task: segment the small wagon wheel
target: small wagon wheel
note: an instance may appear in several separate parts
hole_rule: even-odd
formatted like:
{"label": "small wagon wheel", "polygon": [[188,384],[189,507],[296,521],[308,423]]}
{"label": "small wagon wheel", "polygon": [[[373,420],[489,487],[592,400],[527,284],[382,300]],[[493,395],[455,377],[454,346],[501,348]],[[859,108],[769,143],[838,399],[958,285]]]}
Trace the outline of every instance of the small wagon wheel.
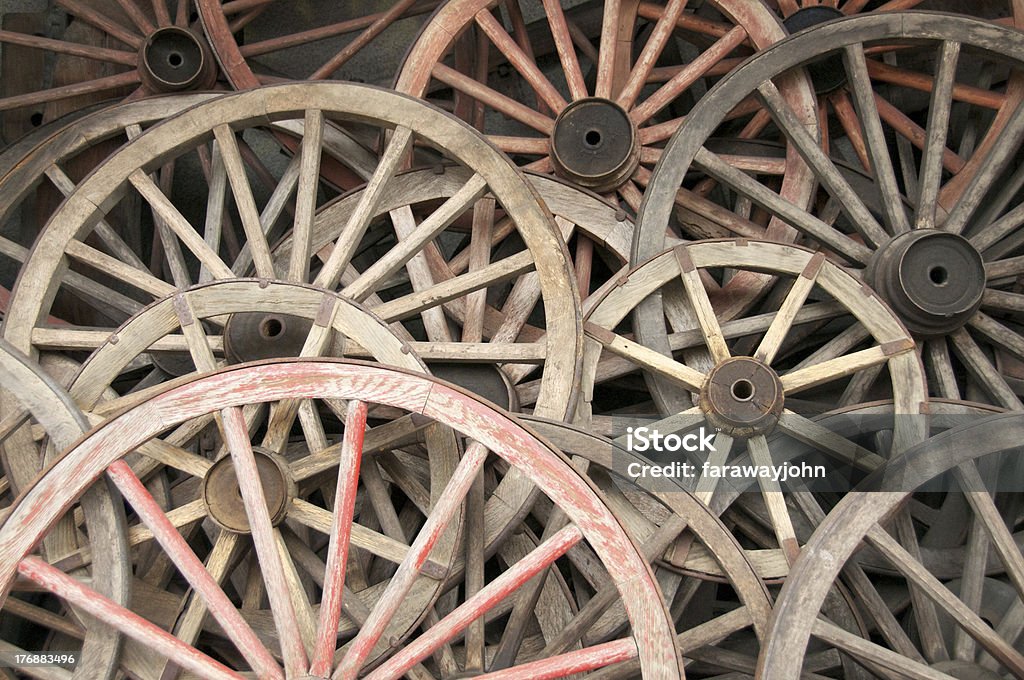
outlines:
{"label": "small wagon wheel", "polygon": [[[557,175],[574,183],[609,195],[614,201],[637,211],[653,164],[660,155],[663,144],[684,119],[685,105],[677,111],[671,105],[698,100],[711,80],[728,72],[742,57],[785,37],[777,18],[761,3],[723,1],[715,3],[723,14],[710,20],[684,8],[687,3],[590,2],[568,11],[556,0],[543,1],[545,19],[527,28],[520,0],[462,0],[446,4],[436,12],[408,53],[395,85],[399,91],[436,100],[450,91],[455,113],[474,124],[525,167]],[[812,178],[795,154],[782,192],[797,203],[812,191]],[[798,79],[785,89],[789,103],[806,114],[807,125],[815,122],[813,94],[806,83]],[[685,44],[692,53],[674,55],[677,44]],[[590,42],[593,33],[599,33],[597,44]],[[500,63],[490,62],[495,52]],[[508,16],[508,29],[501,16]]]}
{"label": "small wagon wheel", "polygon": [[[61,451],[68,449],[89,427],[88,422],[66,391],[33,362],[4,341],[0,339],[0,377],[2,408],[0,422],[0,445],[5,444],[13,434],[25,434],[16,430],[28,415],[45,430],[52,446]],[[104,481],[95,485],[81,497],[80,506],[89,538],[76,537],[74,524],[65,521],[42,542],[39,550],[47,559],[56,561],[78,550],[80,541],[90,546],[106,546],[104,550],[96,552],[91,578],[95,591],[123,606],[129,601],[131,568],[124,538],[125,519],[123,509],[111,496],[112,488]],[[8,621],[18,621],[23,630],[25,623],[41,627],[34,630],[35,640],[0,641],[4,652],[44,651],[39,648],[25,650],[18,647],[17,642],[35,645],[53,635],[64,635],[65,645],[80,639],[79,664],[73,678],[113,678],[116,671],[117,652],[121,644],[121,635],[115,630],[102,625],[81,624],[81,610],[75,609],[73,618],[57,615],[23,598],[8,597],[2,613]],[[10,507],[2,511],[5,519]]]}
{"label": "small wagon wheel", "polygon": [[[832,400],[838,385],[840,397],[858,404],[879,379],[893,396],[897,414],[922,414],[925,398],[923,370],[908,332],[875,294],[821,254],[787,244],[727,240],[678,245],[630,271],[586,317],[582,423],[598,419],[611,393],[608,380],[640,369],[671,388],[651,395],[663,419],[642,425],[668,434],[705,425],[717,431],[712,447],[701,454],[712,468],[728,463],[735,440],[744,440],[754,466],[772,466],[774,457],[765,436],[776,430],[802,442],[816,442],[823,453],[848,465],[879,465],[880,457],[817,425],[805,416],[820,410],[814,399]],[[719,322],[702,278],[719,276],[727,269],[765,273],[792,283],[778,312]],[[760,476],[755,481],[760,486],[777,544],[790,563],[800,550],[779,484]],[[619,328],[622,321],[642,301],[658,297],[666,299],[663,316],[644,327],[634,325],[632,338]],[[828,320],[838,340],[817,351],[807,350],[802,326],[813,319]],[[898,451],[924,438],[921,419],[900,419],[892,441]],[[720,479],[703,472],[695,476],[697,496],[708,503],[723,491]],[[674,355],[701,349],[712,361],[694,365]],[[844,339],[861,332],[851,344]]]}
{"label": "small wagon wheel", "polygon": [[[374,308],[389,321],[420,315],[430,341],[454,343],[439,305],[470,296],[475,320],[463,322],[462,342],[448,345],[453,353],[476,351],[489,360],[544,365],[536,410],[562,418],[573,402],[580,336],[578,305],[571,264],[561,236],[529,187],[502,156],[464,124],[411,98],[365,86],[336,83],[307,83],[271,87],[216,99],[157,126],[123,148],[82,183],[51,219],[23,268],[5,320],[5,337],[29,349],[34,320],[50,309],[64,277],[81,292],[84,284],[109,307],[110,300],[126,300],[132,314],[145,302],[202,280],[231,278],[251,271],[260,278],[308,282],[327,290],[340,289],[345,297],[387,305]],[[370,186],[340,237],[317,257],[309,248],[321,197],[316,179],[325,119],[369,124],[374,130],[395,128],[377,166],[365,167]],[[415,145],[424,144],[473,171],[468,181],[449,199],[419,220],[403,207],[391,212],[384,232],[369,228],[392,178]],[[261,213],[241,163],[237,132],[250,124],[255,110],[279,125],[299,120],[306,131],[300,153],[282,169]],[[425,263],[442,256],[438,247],[448,228],[470,212],[485,231],[494,216],[503,216],[515,229],[522,246],[502,259],[477,259],[467,272],[445,281],[434,279]],[[157,273],[83,242],[120,201],[143,200],[153,210],[163,257]],[[210,152],[214,177],[206,206],[176,206],[147,173],[185,150],[208,144],[212,136],[216,153]],[[530,270],[537,276],[511,293],[487,343],[480,343],[485,321],[496,322],[478,291]],[[287,268],[276,269],[266,232],[276,225],[291,234],[293,245]],[[519,333],[535,310],[547,321],[543,338]],[[245,249],[246,258],[230,257],[226,217],[243,228],[232,234]],[[279,219],[294,194],[294,220]],[[113,285],[95,271],[114,272],[121,282]],[[238,210],[226,207],[229,186]],[[376,161],[365,149],[356,148],[362,155]],[[400,286],[411,279],[413,291]],[[77,264],[69,270],[67,255]]]}
{"label": "small wagon wheel", "polygon": [[[820,244],[830,256],[858,272],[887,302],[923,346],[931,394],[953,399],[968,398],[1018,410],[1021,402],[1007,381],[1004,365],[1016,361],[1023,348],[1012,317],[1021,307],[1012,285],[1018,266],[1020,211],[1013,206],[1024,175],[1018,153],[1024,133],[1024,109],[1012,99],[1013,88],[996,96],[997,112],[979,120],[989,122],[985,141],[952,169],[943,164],[954,155],[947,146],[951,106],[965,97],[958,64],[1000,63],[1010,75],[1024,63],[1024,34],[991,23],[955,16],[915,12],[846,18],[805,31],[755,56],[699,104],[700,112],[667,148],[662,171],[657,169],[638,225],[633,254],[653,253],[673,212],[675,196],[689,169],[710,175],[743,217],[749,207],[795,226],[807,242]],[[772,79],[836,49],[844,55],[829,62],[843,74],[860,118],[844,134],[861,133],[882,210],[873,212],[815,138],[796,123],[795,113],[782,101]],[[709,149],[708,137],[727,111],[750,95],[758,97],[776,124],[810,164],[821,181],[821,196],[808,207],[786,201]],[[924,149],[913,164],[887,141],[893,134],[910,134],[885,117],[884,97],[872,91],[872,72],[865,67],[865,54],[889,50],[893,44],[913,46],[897,50],[902,60],[917,52],[941,65],[930,84]],[[746,220],[732,220],[736,233],[756,239],[763,231]],[[722,295],[718,307],[733,307],[735,302]],[[652,305],[641,313],[656,316],[661,312]],[[975,171],[956,170],[973,163]]]}
{"label": "small wagon wheel", "polygon": [[54,0],[46,12],[13,17],[7,30],[0,31],[6,68],[19,65],[5,76],[0,94],[0,110],[4,117],[4,136],[9,142],[40,124],[113,97],[136,99],[156,94],[213,88],[217,77],[217,67],[203,32],[192,27],[192,4],[186,1],[100,0]]}
{"label": "small wagon wheel", "polygon": [[[559,678],[637,657],[645,678],[683,677],[673,629],[649,565],[593,489],[559,454],[511,418],[460,390],[425,377],[359,363],[334,361],[279,361],[232,368],[166,388],[101,425],[60,460],[21,498],[0,530],[2,591],[9,594],[19,575],[89,612],[183,669],[211,677],[240,677],[238,673],[74,580],[29,551],[84,490],[105,470],[194,588],[208,601],[210,610],[236,649],[219,647],[220,659],[255,670],[261,677],[357,677],[376,648],[385,654],[369,675],[397,679],[455,638],[512,594],[516,589],[584,540],[599,558],[620,594],[632,627],[626,637],[577,651],[534,660],[511,671]],[[280,637],[283,672],[230,597],[210,576],[123,460],[124,456],[161,432],[195,418],[220,412],[240,487]],[[288,584],[273,538],[272,519],[241,410],[247,404],[303,398],[338,399],[347,402],[345,439],[338,457],[345,474],[339,480],[329,543],[325,550],[324,594],[317,634],[307,649],[295,618]],[[350,527],[364,445],[365,418],[371,404],[383,404],[455,429],[468,439],[464,453],[445,489],[378,602],[338,652],[339,624],[352,619],[352,598],[346,590]],[[484,460],[492,453],[523,472],[572,522],[466,600],[464,604],[404,646],[391,649],[383,635],[406,593],[417,581],[435,542],[448,531]]]}
{"label": "small wagon wheel", "polygon": [[[781,592],[773,614],[770,638],[759,661],[760,678],[785,678],[801,672],[811,636],[823,644],[840,651],[868,669],[931,678],[991,678],[1024,675],[1024,655],[1016,648],[1017,630],[1013,620],[1024,606],[1020,548],[996,505],[995,493],[1019,494],[1021,473],[1012,460],[999,452],[1016,452],[1024,429],[1019,413],[979,417],[934,436],[896,457],[865,482],[866,493],[849,494],[823,519],[806,547],[808,556],[829,554],[830,560],[798,560]],[[884,605],[870,607],[880,634],[867,639],[839,631],[819,614],[823,593],[834,583],[851,577],[851,555],[857,549],[869,550],[907,585],[911,599],[904,604],[912,630],[904,630]],[[968,543],[960,576],[938,576],[922,562],[918,534],[907,510],[909,495],[926,483],[932,489],[962,495],[969,510]],[[995,613],[989,606],[992,589],[1005,599]]]}
{"label": "small wagon wheel", "polygon": [[425,17],[440,4],[440,0],[394,0],[384,3],[344,3],[314,2],[299,10],[287,2],[234,3],[221,0],[198,0],[199,15],[216,57],[232,86],[240,91],[285,80],[351,80],[381,85],[389,84],[398,65],[391,46],[411,41]]}

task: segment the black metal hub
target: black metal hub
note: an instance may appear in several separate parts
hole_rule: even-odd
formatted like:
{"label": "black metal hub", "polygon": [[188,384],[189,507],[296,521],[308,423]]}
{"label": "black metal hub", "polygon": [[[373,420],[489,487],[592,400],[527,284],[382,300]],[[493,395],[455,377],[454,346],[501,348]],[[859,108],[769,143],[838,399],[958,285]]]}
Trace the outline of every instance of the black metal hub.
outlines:
{"label": "black metal hub", "polygon": [[312,324],[311,320],[290,315],[253,312],[246,312],[232,315],[225,327],[224,334],[226,356],[231,363],[237,363],[274,358],[299,356]]}
{"label": "black metal hub", "polygon": [[210,75],[215,73],[210,52],[201,39],[189,30],[178,27],[166,27],[157,30],[150,34],[140,52],[140,71],[146,85],[151,89],[158,92],[171,92],[212,86]]}
{"label": "black metal hub", "polygon": [[550,144],[552,161],[558,174],[575,183],[596,191],[607,191],[619,186],[633,174],[639,162],[640,150],[638,132],[624,109],[610,100],[599,98],[588,98],[572,102],[564,109],[556,120]]}
{"label": "black metal hub", "polygon": [[428,368],[433,376],[453,383],[495,404],[505,410],[516,411],[519,407],[515,389],[501,369],[493,365],[449,362],[428,362]]}
{"label": "black metal hub", "polygon": [[963,326],[980,306],[986,283],[984,264],[980,255],[970,242],[956,234],[934,230],[916,230],[904,233],[888,242],[876,253],[867,270],[867,281],[889,304],[912,333],[922,337],[943,335]]}
{"label": "black metal hub", "polygon": [[[847,77],[842,58],[838,53],[831,53],[811,63],[806,66],[816,92],[822,94],[834,91],[846,83]],[[846,16],[838,8],[821,5],[815,5],[802,8],[785,19],[783,23],[789,33],[793,34],[805,29]]]}
{"label": "black metal hub", "polygon": [[713,368],[702,387],[700,395],[700,406],[709,422],[728,435],[736,437],[750,437],[761,434],[768,434],[773,430],[783,410],[784,402],[783,388],[775,371],[765,364],[750,357],[736,357],[722,362]]}
{"label": "black metal hub", "polygon": [[[235,468],[231,456],[224,456],[207,471],[202,483],[201,492],[210,517],[223,528],[234,533],[250,533],[251,529],[248,516],[245,510]],[[284,460],[269,451],[254,448],[255,461],[271,521],[275,526],[285,519],[290,504],[295,495],[295,486]]]}

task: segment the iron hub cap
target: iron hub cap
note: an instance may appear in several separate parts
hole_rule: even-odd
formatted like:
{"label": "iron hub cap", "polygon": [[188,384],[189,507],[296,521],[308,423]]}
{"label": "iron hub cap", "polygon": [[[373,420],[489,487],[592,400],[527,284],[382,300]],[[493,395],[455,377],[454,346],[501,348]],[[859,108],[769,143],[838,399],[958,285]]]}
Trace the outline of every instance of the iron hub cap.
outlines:
{"label": "iron hub cap", "polygon": [[737,357],[722,362],[713,368],[702,387],[700,395],[700,406],[709,422],[718,429],[732,437],[750,437],[762,434],[769,434],[774,428],[783,410],[784,398],[782,384],[774,370],[765,364],[750,357]]}
{"label": "iron hub cap", "polygon": [[[816,93],[822,94],[834,91],[846,83],[846,73],[841,56],[837,52],[825,56],[806,66]],[[790,34],[796,33],[802,30],[846,16],[838,8],[821,5],[815,5],[802,8],[785,19],[782,23]]]}
{"label": "iron hub cap", "polygon": [[982,258],[969,241],[956,234],[934,230],[915,230],[897,236],[878,251],[868,268],[868,282],[890,305],[911,332],[923,337],[943,335],[963,326],[980,306],[985,288],[986,277]]}
{"label": "iron hub cap", "polygon": [[283,357],[295,357],[299,356],[313,323],[310,319],[283,314],[272,314],[257,312],[246,312],[232,315],[224,329],[225,351],[230,362],[237,363]]}
{"label": "iron hub cap", "polygon": [[[248,515],[245,510],[234,465],[230,456],[224,456],[209,469],[202,482],[202,496],[210,517],[220,526],[231,532],[245,534],[251,532]],[[285,519],[289,505],[295,496],[295,486],[288,471],[286,463],[277,456],[268,451],[254,448],[253,452],[272,524],[276,526]]]}
{"label": "iron hub cap", "polygon": [[177,27],[166,27],[157,30],[150,34],[140,52],[139,58],[141,75],[148,86],[156,92],[172,92],[211,86],[209,75],[213,72],[211,55],[201,39],[189,30]]}
{"label": "iron hub cap", "polygon": [[638,166],[640,155],[639,138],[635,127],[624,109],[610,100],[599,98],[589,98],[571,102],[557,117],[551,139],[551,157],[557,173],[568,180],[598,192],[616,188],[629,178]]}

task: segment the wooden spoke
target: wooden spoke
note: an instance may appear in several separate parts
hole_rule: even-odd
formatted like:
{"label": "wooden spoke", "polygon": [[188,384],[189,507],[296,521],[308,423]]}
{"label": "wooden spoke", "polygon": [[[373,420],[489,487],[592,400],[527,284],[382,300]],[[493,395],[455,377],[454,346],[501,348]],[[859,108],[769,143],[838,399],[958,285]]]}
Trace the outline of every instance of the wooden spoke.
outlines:
{"label": "wooden spoke", "polygon": [[308,280],[312,237],[317,197],[324,123],[323,112],[318,110],[306,111],[299,169],[291,260],[288,271],[288,280],[295,282],[304,282]]}
{"label": "wooden spoke", "polygon": [[560,2],[556,0],[542,0],[545,11],[566,80],[572,99],[576,100],[588,97],[588,90],[565,15]]}
{"label": "wooden spoke", "polygon": [[727,360],[731,355],[702,281],[685,246],[675,248],[675,255],[679,265],[681,278],[689,300],[705,341],[714,361],[719,362]]}
{"label": "wooden spoke", "polygon": [[[759,476],[758,479],[764,501],[769,513],[776,538],[788,561],[793,564],[799,556],[800,550],[782,491],[778,483],[767,477]],[[761,466],[772,466],[774,462],[764,436],[757,436],[750,439],[747,444],[753,464]]]}
{"label": "wooden spoke", "polygon": [[104,32],[116,38],[130,47],[136,49],[142,46],[143,40],[141,36],[126,27],[104,15],[98,10],[90,7],[80,0],[57,0],[57,4],[63,8],[70,14],[94,26]]}
{"label": "wooden spoke", "polygon": [[309,80],[317,80],[329,78],[361,49],[381,33],[392,23],[411,7],[415,4],[416,0],[399,0],[387,11],[383,13],[357,37],[347,44],[345,48],[340,51],[309,76]]}
{"label": "wooden spoke", "polygon": [[137,60],[137,55],[132,52],[85,45],[68,41],[58,40],[37,36],[25,35],[17,32],[0,30],[0,43],[4,43],[41,49],[57,53],[64,54],[111,63],[133,66]]}
{"label": "wooden spoke", "polygon": [[538,95],[557,115],[567,104],[563,97],[536,65],[532,58],[521,49],[500,23],[488,9],[482,9],[475,17],[476,22],[493,43],[524,78]]}
{"label": "wooden spoke", "polygon": [[792,325],[812,288],[825,260],[824,254],[818,252],[805,269],[797,279],[775,316],[771,324],[754,353],[754,358],[767,364],[772,363]]}
{"label": "wooden spoke", "polygon": [[692,391],[699,391],[704,383],[705,375],[683,364],[678,363],[644,346],[614,334],[594,325],[587,325],[585,329],[588,336],[600,342],[602,347],[615,354],[631,361],[646,369],[675,382]]}
{"label": "wooden spoke", "polygon": [[844,377],[887,361],[890,357],[914,350],[914,346],[910,341],[895,343],[889,346],[881,345],[809,366],[786,374],[780,377],[786,393],[794,393]]}
{"label": "wooden spoke", "polygon": [[932,92],[927,126],[929,131],[921,164],[920,182],[921,186],[915,228],[935,228],[939,192],[942,176],[942,155],[945,150],[952,98],[952,91],[960,50],[960,44],[952,41],[944,41],[938,55],[938,67],[935,86]]}
{"label": "wooden spoke", "polygon": [[658,20],[649,39],[631,71],[627,80],[617,98],[618,103],[628,111],[636,101],[651,72],[664,50],[674,28],[677,20],[686,5],[686,0],[670,0],[661,16]]}
{"label": "wooden spoke", "polygon": [[460,91],[502,113],[544,134],[550,134],[554,127],[554,120],[549,117],[526,106],[442,64],[435,64],[433,71],[434,78]]}

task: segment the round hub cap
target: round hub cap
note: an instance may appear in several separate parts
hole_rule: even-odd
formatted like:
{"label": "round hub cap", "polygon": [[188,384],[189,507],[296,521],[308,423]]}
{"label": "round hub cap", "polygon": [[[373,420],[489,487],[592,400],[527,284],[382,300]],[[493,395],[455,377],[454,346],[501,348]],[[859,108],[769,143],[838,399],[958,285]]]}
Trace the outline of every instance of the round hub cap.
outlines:
{"label": "round hub cap", "polygon": [[737,357],[718,364],[709,374],[700,394],[700,405],[710,423],[730,436],[747,437],[770,433],[774,428],[783,409],[784,399],[782,385],[775,371],[760,361],[747,357]]}
{"label": "round hub cap", "polygon": [[448,362],[429,362],[428,367],[432,375],[443,380],[453,383],[495,404],[505,410],[514,411],[518,410],[518,401],[515,390],[505,375],[498,367],[491,365]]}
{"label": "round hub cap", "polygon": [[869,284],[890,304],[911,332],[924,337],[946,334],[962,326],[975,312],[981,303],[986,281],[983,259],[969,241],[958,235],[934,230],[917,230],[902,234],[883,246],[872,261],[867,271]]}
{"label": "round hub cap", "polygon": [[[249,519],[245,510],[234,465],[230,456],[224,456],[209,469],[202,483],[202,496],[210,517],[223,528],[234,533],[250,533]],[[288,507],[294,497],[294,483],[291,479],[285,463],[277,456],[267,451],[254,449],[256,464],[272,523],[276,526],[286,517]]]}
{"label": "round hub cap", "polygon": [[571,102],[557,118],[551,140],[551,157],[558,174],[576,183],[596,191],[606,191],[621,185],[635,170],[639,162],[640,151],[637,131],[623,108],[612,101],[598,98],[589,98]]}
{"label": "round hub cap", "polygon": [[232,314],[224,330],[226,354],[232,363],[236,363],[282,357],[294,357],[299,356],[313,322],[306,318],[282,314],[272,314],[256,312]]}
{"label": "round hub cap", "polygon": [[155,91],[170,92],[210,85],[208,76],[213,72],[210,56],[200,39],[190,31],[179,27],[164,27],[150,34],[140,53],[141,71],[147,85]]}
{"label": "round hub cap", "polygon": [[[846,83],[847,77],[842,58],[837,52],[825,56],[806,66],[815,90],[819,94],[828,93],[840,87]],[[846,16],[838,8],[821,5],[815,5],[802,8],[785,19],[783,23],[788,32],[792,34],[805,29]]]}

